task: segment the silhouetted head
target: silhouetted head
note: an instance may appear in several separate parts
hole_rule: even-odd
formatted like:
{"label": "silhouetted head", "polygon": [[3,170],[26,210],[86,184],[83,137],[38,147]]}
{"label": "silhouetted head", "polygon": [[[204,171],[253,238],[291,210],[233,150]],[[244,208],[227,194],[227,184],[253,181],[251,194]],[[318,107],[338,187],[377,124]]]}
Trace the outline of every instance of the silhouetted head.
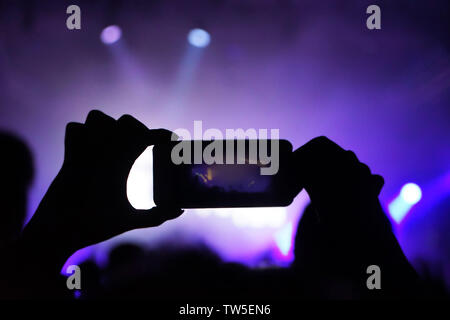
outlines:
{"label": "silhouetted head", "polygon": [[16,238],[19,234],[23,225],[26,213],[27,203],[27,192],[33,178],[33,164],[31,152],[27,146],[22,140],[11,134],[0,131],[0,177],[0,246],[6,245]]}

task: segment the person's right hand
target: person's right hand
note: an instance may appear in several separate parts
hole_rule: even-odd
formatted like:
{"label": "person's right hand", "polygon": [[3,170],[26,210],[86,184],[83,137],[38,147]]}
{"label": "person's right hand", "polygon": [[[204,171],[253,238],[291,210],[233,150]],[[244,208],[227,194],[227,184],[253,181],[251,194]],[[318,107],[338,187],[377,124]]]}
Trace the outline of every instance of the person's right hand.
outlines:
{"label": "person's right hand", "polygon": [[304,276],[312,282],[312,286],[317,288],[323,285],[324,292],[335,286],[348,285],[349,291],[363,296],[369,292],[366,286],[367,268],[371,265],[378,265],[382,271],[384,293],[405,292],[415,283],[416,275],[406,259],[391,229],[391,224],[381,208],[378,197],[384,182],[381,176],[373,175],[367,165],[360,162],[353,152],[344,150],[326,137],[317,137],[298,149],[293,153],[297,191],[304,187],[311,199],[311,209],[306,211],[300,220],[295,246],[297,270],[304,270]]}
{"label": "person's right hand", "polygon": [[[360,162],[354,153],[343,149],[332,141],[325,137],[318,137],[313,139],[293,152],[293,160],[295,167],[295,173],[296,185],[298,189],[305,188],[313,203],[317,210],[322,211],[321,219],[334,219],[333,215],[327,213],[346,208],[347,213],[357,210],[365,209],[378,203],[378,196],[384,184],[384,180],[381,176],[372,174],[368,166]],[[368,219],[367,213],[361,213],[360,218]],[[338,216],[337,219],[341,220],[346,217]]]}

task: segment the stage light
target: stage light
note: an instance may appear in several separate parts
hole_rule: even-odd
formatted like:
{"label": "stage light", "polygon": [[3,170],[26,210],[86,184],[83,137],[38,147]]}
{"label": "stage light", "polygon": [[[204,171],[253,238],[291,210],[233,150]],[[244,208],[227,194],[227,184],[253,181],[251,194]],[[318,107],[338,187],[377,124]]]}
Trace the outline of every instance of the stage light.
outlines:
{"label": "stage light", "polygon": [[122,32],[120,27],[116,25],[112,25],[103,29],[103,30],[100,37],[103,43],[107,44],[108,45],[112,44],[116,42],[121,38]]}
{"label": "stage light", "polygon": [[409,204],[413,205],[420,201],[420,200],[422,196],[422,192],[420,188],[417,184],[412,183],[408,183],[403,186],[401,190],[400,195],[405,202]]}
{"label": "stage light", "polygon": [[407,183],[402,187],[400,192],[398,196],[388,205],[389,212],[392,218],[398,223],[400,223],[415,204],[416,204],[421,200],[422,196],[422,192],[420,188],[417,184],[411,183]]}
{"label": "stage light", "polygon": [[191,30],[188,35],[188,41],[192,46],[200,48],[203,48],[209,45],[210,41],[210,34],[206,31],[202,29],[197,28]]}

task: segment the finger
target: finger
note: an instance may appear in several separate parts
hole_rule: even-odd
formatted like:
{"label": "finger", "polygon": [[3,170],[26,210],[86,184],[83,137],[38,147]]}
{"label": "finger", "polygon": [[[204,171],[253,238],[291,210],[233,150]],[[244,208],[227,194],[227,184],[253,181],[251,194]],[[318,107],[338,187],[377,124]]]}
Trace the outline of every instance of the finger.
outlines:
{"label": "finger", "polygon": [[65,136],[65,143],[69,143],[69,144],[78,140],[83,136],[84,126],[83,124],[76,122],[70,122],[66,125]]}
{"label": "finger", "polygon": [[361,179],[368,179],[372,176],[370,168],[364,163],[360,162],[357,157],[355,153],[349,150],[348,150],[346,151],[345,151],[343,160],[346,165],[346,167],[350,169],[350,170],[354,170],[354,168]]}
{"label": "finger", "polygon": [[365,163],[359,162],[358,165],[360,174],[364,176],[369,176],[371,175],[371,171],[370,169]]}
{"label": "finger", "polygon": [[350,163],[358,163],[359,161],[356,155],[353,151],[349,150],[348,150],[344,152],[344,156],[345,160],[349,162]]}
{"label": "finger", "polygon": [[142,123],[130,115],[125,114],[117,120],[119,128],[120,134],[129,139],[136,141],[137,139],[142,140],[147,137],[149,133],[148,134],[149,129]]}
{"label": "finger", "polygon": [[129,115],[122,115],[118,120],[119,127],[122,134],[129,139],[140,142],[146,146],[167,142],[171,140],[173,134],[175,134],[170,131],[165,129],[149,129],[142,123],[133,117]]}
{"label": "finger", "polygon": [[65,151],[64,160],[66,163],[73,160],[75,156],[83,154],[83,150],[85,145],[86,135],[86,130],[84,125],[80,123],[75,122],[71,122],[66,125],[65,140]]}
{"label": "finger", "polygon": [[325,177],[328,171],[333,170],[333,168],[330,168],[329,163],[342,157],[344,150],[335,143],[326,137],[322,136],[313,139],[293,152],[293,164],[295,171],[296,178],[303,183],[305,188],[306,188],[313,183],[320,183],[323,177]]}
{"label": "finger", "polygon": [[130,229],[144,228],[149,227],[153,227],[158,226],[165,222],[177,218],[185,211],[179,208],[167,208],[158,206],[160,207],[155,207],[148,210],[140,210],[134,209],[130,215],[129,213],[127,220],[127,224]]}
{"label": "finger", "polygon": [[335,143],[326,137],[321,136],[311,140],[307,143],[293,152],[294,156],[294,161],[298,164],[312,164],[326,161],[330,161],[330,156],[343,153],[343,149]]}
{"label": "finger", "polygon": [[166,129],[150,129],[148,134],[146,138],[146,140],[149,144],[150,145],[154,145],[159,144],[166,143],[170,141],[175,141],[179,138],[177,134]]}
{"label": "finger", "polygon": [[356,155],[351,151],[345,151],[346,155],[345,158],[351,168],[353,168],[353,164],[356,164],[355,172],[358,176],[360,180],[373,190],[373,194],[378,196],[384,184],[384,180],[381,176],[377,175],[372,175],[370,168],[365,164],[359,161]]}
{"label": "finger", "polygon": [[114,130],[116,126],[116,120],[102,112],[98,110],[93,110],[89,112],[89,113],[86,119],[85,124],[89,131],[95,134],[103,137],[110,136],[114,134]]}
{"label": "finger", "polygon": [[149,129],[143,124],[133,117],[129,115],[124,115],[117,120],[121,144],[122,143],[124,154],[124,159],[132,164],[135,160],[148,146],[158,144],[170,142],[172,134],[169,130],[161,129]]}
{"label": "finger", "polygon": [[147,148],[148,144],[145,140],[149,133],[148,134],[149,129],[143,124],[139,121],[133,117],[129,115],[122,115],[117,121],[118,134],[118,138],[117,143],[120,144],[122,152],[121,155],[124,159],[130,165],[132,165],[138,156]]}

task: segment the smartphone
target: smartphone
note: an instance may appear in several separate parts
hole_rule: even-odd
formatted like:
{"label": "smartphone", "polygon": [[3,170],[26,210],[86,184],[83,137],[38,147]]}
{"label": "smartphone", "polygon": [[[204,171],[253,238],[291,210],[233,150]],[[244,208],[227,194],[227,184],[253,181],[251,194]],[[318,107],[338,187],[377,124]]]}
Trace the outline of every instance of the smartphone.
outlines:
{"label": "smartphone", "polygon": [[289,205],[293,199],[287,191],[291,165],[292,144],[286,140],[260,139],[262,140],[193,140],[173,141],[167,144],[154,146],[153,151],[153,179],[154,201],[156,205],[168,205],[183,208],[265,207]]}

